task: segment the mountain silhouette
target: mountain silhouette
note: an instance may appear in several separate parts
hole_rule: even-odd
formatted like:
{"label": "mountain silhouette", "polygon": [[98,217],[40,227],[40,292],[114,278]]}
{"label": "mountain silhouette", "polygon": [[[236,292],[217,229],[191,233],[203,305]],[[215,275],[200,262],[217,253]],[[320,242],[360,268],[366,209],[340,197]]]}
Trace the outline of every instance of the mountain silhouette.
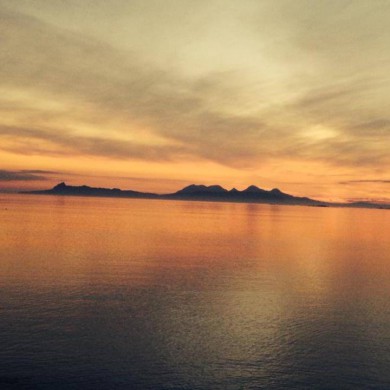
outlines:
{"label": "mountain silhouette", "polygon": [[241,192],[241,193],[248,194],[258,194],[268,192],[264,190],[259,188],[259,187],[252,185],[249,186],[249,187],[242,191]]}
{"label": "mountain silhouette", "polygon": [[215,195],[224,195],[229,192],[228,191],[219,185],[210,185],[212,186],[198,185],[192,184],[176,192],[174,195],[179,195],[177,196],[184,195],[194,196]]}
{"label": "mountain silhouette", "polygon": [[194,184],[184,188],[168,196],[173,198],[188,199],[196,198],[200,199],[234,201],[266,203],[297,204],[307,204],[314,205],[324,203],[313,199],[298,197],[281,192],[279,189],[273,189],[269,191],[260,188],[256,186],[252,185],[242,191],[240,191],[234,188],[229,191],[218,185],[207,186],[203,185],[194,185]]}
{"label": "mountain silhouette", "polygon": [[131,190],[123,190],[116,188],[103,188],[91,187],[86,185],[78,186],[69,186],[62,182],[52,188],[47,190],[22,192],[26,194],[57,195],[62,196],[84,196],[130,198],[139,198],[154,199],[220,201],[225,202],[259,203],[293,205],[301,205],[321,207],[337,206],[338,207],[354,207],[375,208],[390,209],[390,205],[377,204],[368,202],[340,203],[323,202],[306,197],[297,197],[283,192],[276,188],[269,191],[265,190],[253,185],[241,191],[235,188],[228,190],[219,185],[198,185],[192,184],[174,193],[168,194],[162,194],[148,193]]}
{"label": "mountain silhouette", "polygon": [[116,188],[111,189],[105,188],[100,188],[92,187],[84,185],[80,186],[69,186],[62,182],[61,183],[48,190],[38,191],[32,191],[27,193],[43,194],[62,195],[85,196],[95,196],[118,197],[136,197],[149,198],[158,197],[158,195],[149,193],[145,193],[131,190],[123,190]]}

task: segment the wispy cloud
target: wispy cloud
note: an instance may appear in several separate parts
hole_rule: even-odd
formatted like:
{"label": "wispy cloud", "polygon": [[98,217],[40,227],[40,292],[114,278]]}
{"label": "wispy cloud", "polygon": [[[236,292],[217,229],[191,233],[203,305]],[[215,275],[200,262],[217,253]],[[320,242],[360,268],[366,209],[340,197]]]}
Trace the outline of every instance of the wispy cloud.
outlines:
{"label": "wispy cloud", "polygon": [[[184,154],[185,148],[181,147],[160,145],[140,145],[134,142],[100,137],[88,136],[82,136],[65,131],[57,132],[49,130],[43,130],[30,128],[14,127],[9,126],[5,127],[0,127],[0,136],[12,136],[12,145],[8,145],[1,147],[5,150],[27,155],[36,154],[57,156],[64,155],[90,155],[118,158],[137,158],[146,159],[150,161],[161,161],[170,159],[171,155],[176,155],[180,152]],[[29,139],[33,141],[28,143]]]}
{"label": "wispy cloud", "polygon": [[[345,112],[346,102],[355,102],[360,93],[357,81],[312,89],[291,104],[260,111],[256,114],[240,113],[242,90],[237,84],[233,91],[230,81],[238,77],[234,72],[224,77],[216,73],[203,76],[203,80],[191,80],[167,70],[162,70],[144,63],[133,54],[123,52],[99,41],[62,30],[28,16],[2,9],[2,64],[0,71],[3,87],[29,90],[49,96],[60,108],[51,108],[47,100],[42,101],[49,107],[29,112],[28,107],[24,116],[20,114],[23,108],[14,103],[15,110],[19,110],[19,122],[15,127],[0,126],[0,136],[11,135],[15,142],[2,148],[24,154],[85,154],[156,161],[186,158],[207,159],[228,165],[241,166],[252,165],[270,158],[288,157],[328,161],[343,165],[386,163],[390,160],[387,153],[377,142],[389,143],[388,118],[370,119],[359,116],[359,109]],[[337,128],[341,135],[330,140],[302,137],[301,130],[318,123]],[[151,134],[165,142],[152,144],[135,141],[143,134],[137,127],[148,128]],[[237,110],[225,111],[227,92],[231,97],[230,101],[237,100]],[[95,134],[84,134],[83,127],[85,123],[96,128]],[[44,140],[58,147],[51,148],[37,140]],[[109,131],[113,126],[117,134],[114,138]],[[25,139],[36,140],[26,145]],[[366,130],[372,133],[364,138]],[[130,134],[135,140],[126,140]],[[34,128],[26,124],[33,122]]]}
{"label": "wispy cloud", "polygon": [[386,184],[390,184],[390,180],[386,180],[370,179],[363,179],[359,180],[352,180],[342,181],[338,183],[341,184],[348,184],[373,183]]}
{"label": "wispy cloud", "polygon": [[22,170],[16,171],[4,170],[0,170],[0,181],[37,181],[48,180],[46,175],[55,174],[55,172],[46,171],[40,170]]}

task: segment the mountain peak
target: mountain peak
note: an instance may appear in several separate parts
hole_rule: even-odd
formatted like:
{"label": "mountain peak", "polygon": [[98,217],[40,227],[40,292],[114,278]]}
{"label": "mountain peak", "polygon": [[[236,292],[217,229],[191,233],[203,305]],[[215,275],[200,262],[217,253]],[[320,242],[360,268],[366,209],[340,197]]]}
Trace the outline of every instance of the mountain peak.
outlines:
{"label": "mountain peak", "polygon": [[246,193],[256,193],[265,192],[265,190],[261,189],[258,187],[254,185],[250,185],[250,186],[246,188],[246,189],[241,192]]}
{"label": "mountain peak", "polygon": [[226,192],[228,191],[221,186],[219,185],[210,185],[212,186],[208,186],[207,189],[212,192]]}
{"label": "mountain peak", "polygon": [[58,190],[66,188],[67,186],[65,182],[62,182],[53,187],[53,190]]}
{"label": "mountain peak", "polygon": [[210,185],[212,186],[198,185],[192,184],[186,187],[185,187],[177,192],[177,194],[187,195],[200,194],[220,194],[228,192],[228,191],[219,185]]}
{"label": "mountain peak", "polygon": [[201,192],[205,191],[207,187],[203,185],[200,185],[192,184],[185,187],[178,191],[177,192],[177,193],[181,193],[185,194],[186,193],[190,194],[194,192]]}

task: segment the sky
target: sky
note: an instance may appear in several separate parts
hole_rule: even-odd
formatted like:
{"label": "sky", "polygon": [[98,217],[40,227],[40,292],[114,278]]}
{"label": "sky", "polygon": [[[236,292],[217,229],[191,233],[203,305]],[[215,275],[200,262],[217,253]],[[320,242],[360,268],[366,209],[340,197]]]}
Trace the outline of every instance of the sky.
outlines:
{"label": "sky", "polygon": [[390,203],[390,2],[386,0],[262,0],[132,0],[17,0],[0,0],[0,191],[13,191],[51,187],[61,181],[74,185],[89,185],[165,193],[172,192],[190,184],[215,184],[242,189],[253,184],[265,189],[278,188],[294,195],[334,201],[367,200]]}

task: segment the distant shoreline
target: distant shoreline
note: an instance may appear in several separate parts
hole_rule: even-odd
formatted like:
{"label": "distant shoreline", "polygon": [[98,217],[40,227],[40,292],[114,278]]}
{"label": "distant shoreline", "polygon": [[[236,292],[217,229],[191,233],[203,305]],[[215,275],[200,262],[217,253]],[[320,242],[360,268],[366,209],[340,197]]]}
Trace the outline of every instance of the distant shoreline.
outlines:
{"label": "distant shoreline", "polygon": [[23,194],[47,195],[66,196],[97,197],[147,199],[174,200],[197,201],[243,203],[253,204],[288,205],[318,207],[322,208],[331,207],[356,208],[385,209],[390,209],[390,205],[386,204],[379,204],[367,202],[338,203],[328,202],[324,202],[304,197],[298,197],[284,193],[278,189],[268,191],[252,185],[242,191],[235,189],[227,190],[218,185],[209,186],[201,185],[190,185],[174,193],[164,194],[147,193],[131,190],[123,190],[116,188],[101,188],[86,186],[69,186],[63,182],[50,189],[37,191],[23,191],[18,193]]}

